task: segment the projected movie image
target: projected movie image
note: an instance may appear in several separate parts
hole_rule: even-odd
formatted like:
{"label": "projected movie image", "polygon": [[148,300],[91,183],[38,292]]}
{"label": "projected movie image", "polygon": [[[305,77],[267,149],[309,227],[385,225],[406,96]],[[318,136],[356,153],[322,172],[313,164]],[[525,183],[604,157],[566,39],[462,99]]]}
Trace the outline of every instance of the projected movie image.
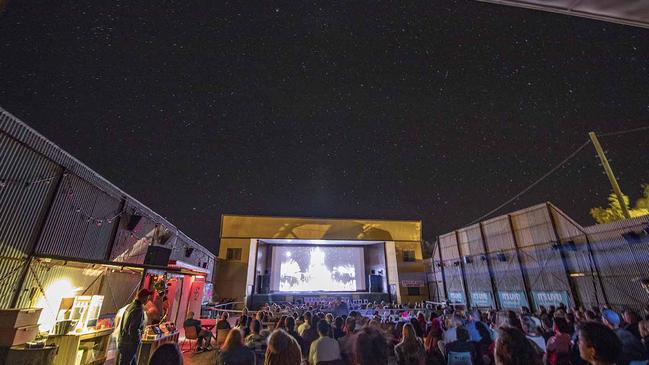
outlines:
{"label": "projected movie image", "polygon": [[319,291],[356,291],[365,289],[363,254],[363,249],[358,247],[297,246],[278,246],[273,249],[273,267],[280,270],[275,269],[271,286],[274,290],[290,292]]}

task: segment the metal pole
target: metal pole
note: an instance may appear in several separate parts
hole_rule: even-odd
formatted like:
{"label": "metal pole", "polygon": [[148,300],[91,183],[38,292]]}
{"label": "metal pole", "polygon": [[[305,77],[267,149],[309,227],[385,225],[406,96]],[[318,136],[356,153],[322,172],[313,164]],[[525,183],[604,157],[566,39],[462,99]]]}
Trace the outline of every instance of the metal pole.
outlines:
{"label": "metal pole", "polygon": [[468,310],[470,301],[469,300],[469,294],[468,283],[466,277],[464,258],[460,249],[459,233],[456,229],[455,234],[456,239],[456,243],[458,250],[458,254],[460,255],[459,262],[460,272],[462,280],[465,296],[465,304]]}
{"label": "metal pole", "polygon": [[514,246],[514,250],[516,254],[517,260],[519,265],[519,269],[521,273],[524,289],[527,301],[530,308],[533,308],[532,298],[530,288],[529,278],[526,270],[525,269],[521,260],[520,250],[516,236],[511,215],[509,214],[507,215]]}
{"label": "metal pole", "polygon": [[[601,290],[604,301],[607,307],[610,307],[604,284],[601,276],[598,262],[596,257],[592,248],[592,244],[588,235],[579,225],[573,224],[585,237],[586,245],[589,253],[591,266],[591,275],[596,274]],[[565,214],[560,210],[556,209],[555,211],[563,216],[567,218]],[[597,293],[595,297],[598,303]],[[594,265],[594,274],[592,265]]]}
{"label": "metal pole", "polygon": [[577,295],[577,291],[571,278],[567,260],[561,239],[558,233],[556,222],[549,203],[546,203],[547,210],[556,241],[559,246],[559,250],[560,256],[566,277],[570,293],[573,299],[573,305],[577,308],[580,304],[580,300]]}
{"label": "metal pole", "polygon": [[488,271],[490,277],[490,281],[492,290],[492,294],[494,297],[494,302],[497,310],[500,310],[501,308],[498,295],[497,294],[497,287],[493,270],[490,260],[487,248],[487,245],[482,224],[481,222],[478,223],[483,247],[483,251],[486,259],[486,263]]}
{"label": "metal pole", "polygon": [[626,219],[631,218],[623,197],[623,194],[620,188],[617,180],[614,174],[606,156],[600,144],[595,132],[589,132],[589,136],[594,146],[601,161],[603,167],[608,177],[610,183],[614,192],[617,197],[619,203],[623,214]]}
{"label": "metal pole", "polygon": [[448,301],[449,296],[448,291],[446,280],[443,257],[442,258],[441,243],[439,235],[437,238],[437,243],[438,241],[437,247],[439,252],[440,264],[440,269],[442,277],[443,290],[445,295],[445,299]]}

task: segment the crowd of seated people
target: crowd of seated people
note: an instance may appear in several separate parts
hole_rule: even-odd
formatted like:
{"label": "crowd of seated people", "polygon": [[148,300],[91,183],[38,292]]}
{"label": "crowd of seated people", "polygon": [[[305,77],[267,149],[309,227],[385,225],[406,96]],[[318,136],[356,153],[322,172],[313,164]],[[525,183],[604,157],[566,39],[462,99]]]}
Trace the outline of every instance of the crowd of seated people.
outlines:
{"label": "crowd of seated people", "polygon": [[[649,365],[649,308],[641,314],[629,309],[619,313],[609,308],[568,308],[564,305],[542,308],[535,314],[525,307],[518,311],[468,311],[462,306],[409,307],[374,304],[366,306],[365,315],[351,307],[347,314],[340,311],[340,302],[330,303],[267,305],[253,315],[245,310],[230,330],[217,355],[217,364],[318,365],[507,365]],[[368,315],[367,309],[379,308],[389,310]]]}

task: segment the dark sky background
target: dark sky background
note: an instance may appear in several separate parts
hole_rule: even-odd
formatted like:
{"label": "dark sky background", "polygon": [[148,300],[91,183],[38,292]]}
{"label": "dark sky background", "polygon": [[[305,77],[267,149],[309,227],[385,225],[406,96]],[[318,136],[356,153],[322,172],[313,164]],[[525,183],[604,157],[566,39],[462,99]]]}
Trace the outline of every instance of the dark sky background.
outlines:
{"label": "dark sky background", "polygon": [[[272,4],[260,2],[251,7],[219,2],[171,1],[11,1],[0,19],[0,105],[135,197],[163,215],[196,240],[213,249],[217,247],[221,213],[303,216],[422,219],[426,240],[462,226],[502,203],[554,166],[586,140],[588,131],[609,132],[649,125],[649,30],[474,1],[350,2],[344,5],[298,2]],[[610,188],[590,145],[567,165],[500,213],[504,213],[549,200],[583,224],[593,224],[587,210],[605,203]],[[625,192],[638,199],[642,182],[649,182],[649,131],[602,139]]]}

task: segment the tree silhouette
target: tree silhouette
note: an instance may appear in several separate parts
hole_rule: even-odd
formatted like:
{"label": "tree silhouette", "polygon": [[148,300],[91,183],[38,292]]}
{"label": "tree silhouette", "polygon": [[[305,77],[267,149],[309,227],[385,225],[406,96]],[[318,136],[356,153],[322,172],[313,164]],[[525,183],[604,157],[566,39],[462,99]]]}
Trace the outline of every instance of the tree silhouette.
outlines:
{"label": "tree silhouette", "polygon": [[[611,193],[608,198],[609,206],[605,208],[601,207],[595,207],[590,210],[590,214],[598,224],[602,224],[625,219],[620,203],[615,194]],[[631,208],[629,204],[630,200],[628,196],[623,194],[623,201],[627,208],[631,217],[632,218],[647,215],[649,215],[649,184],[643,184],[642,187],[643,188],[642,197],[636,201],[635,207]]]}

